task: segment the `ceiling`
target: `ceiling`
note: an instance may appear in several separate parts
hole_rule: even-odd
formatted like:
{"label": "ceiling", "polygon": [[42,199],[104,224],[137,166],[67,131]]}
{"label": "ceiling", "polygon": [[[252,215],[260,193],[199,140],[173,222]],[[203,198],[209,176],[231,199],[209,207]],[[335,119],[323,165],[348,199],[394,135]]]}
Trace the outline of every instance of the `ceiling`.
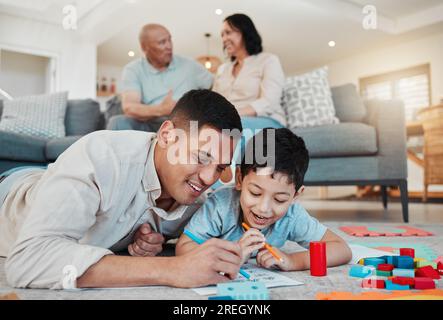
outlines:
{"label": "ceiling", "polygon": [[[132,49],[139,57],[138,31],[144,23],[160,23],[166,26],[172,34],[175,53],[194,58],[206,54],[206,41],[204,34],[208,32],[212,34],[210,41],[210,53],[223,58],[220,34],[220,30],[223,19],[230,14],[240,12],[248,14],[253,20],[262,36],[265,50],[277,54],[280,58],[286,72],[290,74],[329,62],[352,54],[436,32],[443,32],[443,0],[372,0],[378,13],[378,30],[364,30],[362,26],[363,15],[362,8],[368,1],[363,0],[212,0],[91,0],[0,0],[0,12],[30,17],[52,23],[61,24],[63,4],[74,4],[78,7],[79,25],[78,35],[98,44],[98,63],[120,67],[132,60],[127,53]],[[336,41],[336,47],[330,48],[327,43],[331,40]],[[218,8],[223,9],[223,14],[219,16],[213,12]]]}
{"label": "ceiling", "polygon": [[52,23],[59,23],[63,18],[63,14],[62,10],[65,5],[75,5],[77,9],[79,19],[84,18],[88,13],[97,8],[99,4],[105,0],[0,0],[0,12],[21,16],[41,21]]}
{"label": "ceiling", "polygon": [[347,2],[353,3],[362,6],[369,4],[374,5],[378,10],[382,14],[390,18],[399,18],[416,13],[420,11],[434,7],[439,5],[443,3],[443,1],[439,0],[374,0],[347,0]]}

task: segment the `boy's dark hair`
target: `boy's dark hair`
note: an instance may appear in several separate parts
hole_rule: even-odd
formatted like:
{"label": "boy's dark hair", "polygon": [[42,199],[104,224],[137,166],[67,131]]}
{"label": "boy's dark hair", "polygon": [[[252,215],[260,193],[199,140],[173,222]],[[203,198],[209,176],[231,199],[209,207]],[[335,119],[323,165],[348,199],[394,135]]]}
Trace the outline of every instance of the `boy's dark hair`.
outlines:
{"label": "boy's dark hair", "polygon": [[[261,164],[257,162],[256,148],[263,149],[261,156],[270,157],[268,154],[268,135],[273,134],[275,137],[275,158],[273,159],[274,167],[273,165],[274,172],[282,173],[288,176],[289,182],[294,184],[297,192],[304,182],[304,177],[309,165],[309,154],[303,139],[294,134],[291,130],[284,128],[275,129],[276,128],[265,128],[248,141],[245,152],[242,158],[240,169],[243,179],[252,169],[255,173],[257,168],[261,168],[269,166],[269,162]],[[274,134],[270,131],[274,130]]]}
{"label": "boy's dark hair", "polygon": [[[233,29],[237,30],[241,33],[245,46],[246,50],[249,55],[253,55],[263,52],[262,41],[261,37],[256,28],[252,20],[247,15],[238,13],[228,16],[225,20]],[[230,59],[235,60],[235,56]]]}
{"label": "boy's dark hair", "polygon": [[175,125],[185,129],[189,128],[190,121],[198,121],[198,128],[207,125],[219,130],[226,129],[232,130],[237,129],[242,132],[242,126],[239,114],[233,105],[221,95],[210,90],[202,89],[197,90],[192,90],[188,92],[179,99],[171,113],[170,118]]}

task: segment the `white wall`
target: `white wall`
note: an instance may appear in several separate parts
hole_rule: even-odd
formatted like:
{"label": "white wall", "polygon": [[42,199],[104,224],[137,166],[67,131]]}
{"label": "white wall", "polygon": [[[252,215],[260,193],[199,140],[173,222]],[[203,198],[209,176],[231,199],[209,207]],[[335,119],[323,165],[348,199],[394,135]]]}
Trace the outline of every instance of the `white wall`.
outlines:
{"label": "white wall", "polygon": [[329,64],[329,79],[331,86],[334,86],[349,83],[359,84],[359,78],[379,74],[422,64],[430,63],[431,69],[431,82],[432,104],[438,104],[443,96],[443,33],[437,33],[420,39],[391,46],[387,46],[382,49],[363,53],[335,61]]}
{"label": "white wall", "polygon": [[0,48],[4,49],[57,57],[57,79],[56,91],[69,91],[69,98],[95,98],[96,94],[95,90],[96,76],[96,45],[77,37],[75,31],[67,31],[63,30],[62,25],[51,24],[0,13]]}
{"label": "white wall", "polygon": [[[348,83],[353,83],[359,86],[359,78],[379,74],[422,64],[430,63],[431,71],[431,84],[432,104],[438,104],[443,97],[443,33],[436,33],[420,39],[391,46],[387,46],[382,49],[362,53],[343,59],[338,60],[328,64],[329,68],[329,79],[331,87]],[[408,176],[409,190],[416,191],[423,191],[423,169],[408,159]],[[433,185],[428,189],[431,191],[439,191],[443,190],[442,186]]]}
{"label": "white wall", "polygon": [[46,84],[46,76],[49,59],[44,57],[20,53],[4,50],[0,50],[0,88],[1,88],[14,97],[30,95],[34,95],[47,93]]}

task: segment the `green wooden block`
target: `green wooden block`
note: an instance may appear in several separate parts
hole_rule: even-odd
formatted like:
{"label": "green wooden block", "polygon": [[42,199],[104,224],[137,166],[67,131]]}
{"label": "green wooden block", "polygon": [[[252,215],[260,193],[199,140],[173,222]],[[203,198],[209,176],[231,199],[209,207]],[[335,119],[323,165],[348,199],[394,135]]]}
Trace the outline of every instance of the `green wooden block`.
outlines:
{"label": "green wooden block", "polygon": [[392,272],[390,271],[385,271],[377,270],[376,273],[377,276],[385,277],[389,277],[392,276]]}
{"label": "green wooden block", "polygon": [[416,266],[417,264],[417,268],[425,267],[426,266],[430,266],[435,269],[437,269],[437,263],[432,261],[424,260],[419,260],[421,261],[417,261]]}

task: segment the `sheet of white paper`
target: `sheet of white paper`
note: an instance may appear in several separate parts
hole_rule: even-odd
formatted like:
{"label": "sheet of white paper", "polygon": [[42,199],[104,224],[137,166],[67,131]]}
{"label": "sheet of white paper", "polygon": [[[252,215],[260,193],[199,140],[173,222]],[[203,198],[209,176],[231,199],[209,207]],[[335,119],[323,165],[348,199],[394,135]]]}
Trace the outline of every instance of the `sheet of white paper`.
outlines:
{"label": "sheet of white paper", "polygon": [[358,264],[358,261],[363,258],[375,257],[386,256],[398,256],[398,254],[392,253],[371,248],[359,245],[352,244],[348,244],[352,252],[352,258],[349,264]]}
{"label": "sheet of white paper", "polygon": [[[262,282],[266,285],[267,288],[293,286],[303,285],[303,283],[288,277],[276,272],[258,267],[256,264],[248,263],[244,265],[243,264],[242,269],[249,273],[254,280]],[[200,295],[213,295],[217,293],[217,286],[209,286],[207,287],[198,288],[192,289]],[[243,276],[239,275],[235,281],[247,281]]]}

